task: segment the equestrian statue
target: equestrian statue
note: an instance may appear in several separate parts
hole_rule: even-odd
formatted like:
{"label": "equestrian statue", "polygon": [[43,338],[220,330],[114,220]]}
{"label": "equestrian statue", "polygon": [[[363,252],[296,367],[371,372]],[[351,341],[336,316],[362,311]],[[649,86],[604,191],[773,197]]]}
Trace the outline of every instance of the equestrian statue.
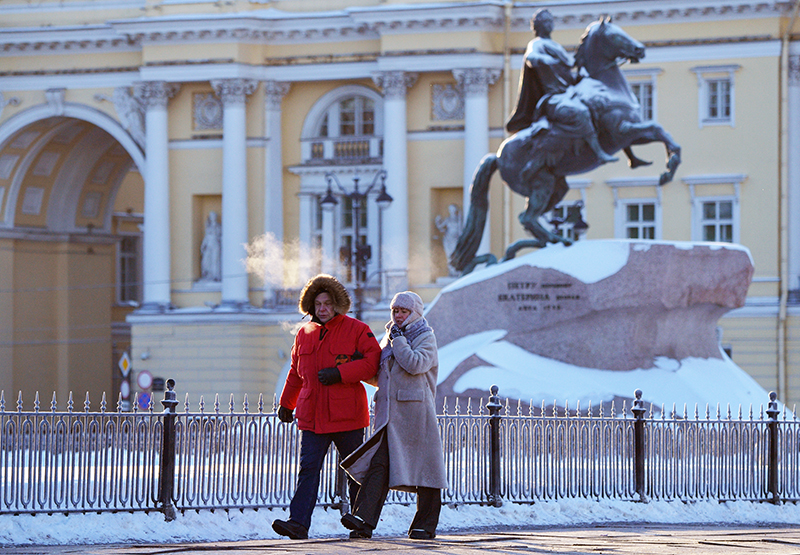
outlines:
{"label": "equestrian statue", "polygon": [[535,36],[526,49],[516,109],[507,122],[506,129],[513,134],[501,144],[496,154],[486,154],[476,169],[470,191],[471,204],[465,227],[450,258],[451,266],[467,274],[479,262],[491,262],[492,255],[475,258],[485,225],[488,208],[488,188],[492,174],[497,170],[510,189],[528,198],[526,210],[519,216],[521,224],[535,238],[518,241],[507,248],[504,260],[513,258],[519,249],[559,242],[569,245],[571,241],[546,229],[539,221],[540,216],[553,209],[569,191],[566,176],[588,172],[606,163],[618,161],[612,154],[622,149],[628,158],[628,165],[633,168],[652,164],[635,157],[631,145],[659,142],[665,144],[667,155],[666,170],[660,175],[659,186],[671,181],[680,162],[680,147],[662,126],[652,121],[642,121],[640,105],[619,68],[619,61],[639,62],[645,55],[645,47],[606,18],[590,24],[583,35],[574,58],[559,44],[550,38],[555,23],[548,9],[540,9],[534,15],[531,24]]}

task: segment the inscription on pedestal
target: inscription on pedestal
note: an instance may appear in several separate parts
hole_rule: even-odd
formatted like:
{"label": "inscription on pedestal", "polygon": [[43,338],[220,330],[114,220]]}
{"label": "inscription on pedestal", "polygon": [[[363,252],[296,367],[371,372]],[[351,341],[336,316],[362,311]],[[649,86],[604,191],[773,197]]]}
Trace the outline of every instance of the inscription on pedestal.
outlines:
{"label": "inscription on pedestal", "polygon": [[497,302],[507,307],[520,312],[549,312],[572,308],[576,301],[581,301],[581,295],[572,290],[573,283],[567,282],[544,282],[540,283],[532,281],[510,281],[506,283],[506,288],[497,294]]}

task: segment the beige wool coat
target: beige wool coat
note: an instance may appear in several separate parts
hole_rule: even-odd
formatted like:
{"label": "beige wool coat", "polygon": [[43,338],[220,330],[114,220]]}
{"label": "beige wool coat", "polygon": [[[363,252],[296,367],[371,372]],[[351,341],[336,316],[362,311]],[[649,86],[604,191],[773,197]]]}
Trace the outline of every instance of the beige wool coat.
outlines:
{"label": "beige wool coat", "polygon": [[382,349],[391,342],[393,355],[382,360],[377,376],[378,390],[375,394],[375,433],[341,465],[360,484],[381,436],[384,432],[388,441],[389,455],[389,489],[414,492],[418,486],[442,489],[447,488],[447,482],[441,438],[436,417],[435,394],[438,377],[438,357],[436,340],[432,330],[421,334],[410,344],[403,336],[390,340],[388,332],[381,342]]}

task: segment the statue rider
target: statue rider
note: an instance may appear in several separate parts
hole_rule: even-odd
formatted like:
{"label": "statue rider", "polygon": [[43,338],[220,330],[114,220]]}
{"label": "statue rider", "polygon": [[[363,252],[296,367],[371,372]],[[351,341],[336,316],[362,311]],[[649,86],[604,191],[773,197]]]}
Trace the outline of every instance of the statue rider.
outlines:
{"label": "statue rider", "polygon": [[548,121],[566,136],[584,140],[602,163],[618,161],[617,158],[606,153],[600,146],[597,133],[589,109],[578,97],[572,86],[577,82],[571,70],[574,65],[574,59],[561,45],[550,38],[555,24],[553,17],[547,9],[540,9],[534,15],[531,21],[531,26],[536,38],[529,42],[526,50],[520,82],[517,107],[506,124],[506,129],[513,134],[530,126],[542,116],[546,116]]}

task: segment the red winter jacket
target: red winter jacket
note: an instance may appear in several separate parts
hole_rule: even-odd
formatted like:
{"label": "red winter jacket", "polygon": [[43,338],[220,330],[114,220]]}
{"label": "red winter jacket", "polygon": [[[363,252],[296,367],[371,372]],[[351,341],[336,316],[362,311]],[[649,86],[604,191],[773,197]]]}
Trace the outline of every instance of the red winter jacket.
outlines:
{"label": "red winter jacket", "polygon": [[[280,405],[289,409],[296,409],[295,416],[299,429],[321,434],[353,430],[367,427],[369,423],[368,403],[365,389],[361,382],[372,379],[377,373],[380,355],[380,347],[369,327],[360,321],[338,313],[324,325],[313,321],[302,326],[295,339],[291,355],[291,367],[280,398]],[[337,366],[342,378],[342,383],[325,386],[318,381],[318,373],[321,368]]]}

